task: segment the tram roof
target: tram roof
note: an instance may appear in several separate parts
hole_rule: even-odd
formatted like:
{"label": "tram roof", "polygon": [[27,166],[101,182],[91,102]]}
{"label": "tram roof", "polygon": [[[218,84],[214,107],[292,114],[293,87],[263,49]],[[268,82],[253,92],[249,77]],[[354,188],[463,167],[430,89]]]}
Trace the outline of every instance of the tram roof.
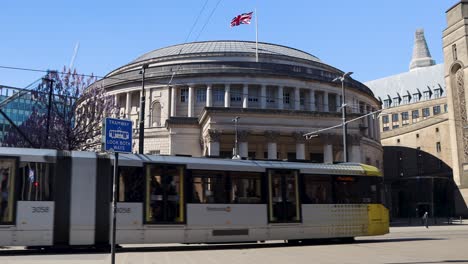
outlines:
{"label": "tram roof", "polygon": [[308,163],[284,161],[254,160],[242,160],[207,158],[201,158],[177,156],[151,155],[127,154],[121,154],[119,157],[119,165],[124,166],[141,166],[145,163],[177,164],[184,165],[189,169],[200,169],[231,171],[241,171],[264,172],[268,169],[283,169],[298,170],[302,173],[309,174],[331,174],[362,175],[370,175],[367,170],[369,166],[364,167],[358,163],[325,164],[321,163]]}
{"label": "tram roof", "polygon": [[[126,154],[119,154],[119,166],[131,166],[140,167],[147,163],[160,164],[171,164],[184,165],[187,169],[210,170],[235,171],[265,172],[268,169],[281,169],[298,170],[302,173],[306,174],[355,175],[359,175],[380,176],[380,172],[374,167],[357,163],[326,164],[320,163],[311,163],[284,161],[256,160],[244,160],[195,157],[175,156],[155,155]],[[55,163],[57,155],[70,155],[74,157],[87,158],[96,158],[96,153],[92,152],[74,151],[73,152],[44,149],[16,148],[0,147],[0,156],[6,156],[19,157],[21,162],[42,162]],[[114,155],[109,155],[110,159],[114,159]]]}

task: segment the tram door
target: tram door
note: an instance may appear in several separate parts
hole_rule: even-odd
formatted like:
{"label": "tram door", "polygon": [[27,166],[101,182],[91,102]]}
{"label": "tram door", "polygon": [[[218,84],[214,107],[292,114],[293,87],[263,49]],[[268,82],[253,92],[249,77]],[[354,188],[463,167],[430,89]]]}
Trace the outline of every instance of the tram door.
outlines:
{"label": "tram door", "polygon": [[184,223],[184,168],[181,166],[151,164],[147,166],[146,175],[147,179],[146,190],[147,188],[145,217],[146,223]]}
{"label": "tram door", "polygon": [[298,187],[298,171],[282,170],[268,170],[269,198],[269,221],[272,222],[284,223],[289,222],[300,222],[300,209]]}

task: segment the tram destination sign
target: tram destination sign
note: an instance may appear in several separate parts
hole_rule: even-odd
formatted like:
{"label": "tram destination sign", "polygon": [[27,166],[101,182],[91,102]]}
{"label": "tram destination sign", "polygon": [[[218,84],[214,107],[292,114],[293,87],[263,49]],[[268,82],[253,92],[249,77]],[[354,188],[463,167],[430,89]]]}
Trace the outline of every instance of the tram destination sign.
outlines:
{"label": "tram destination sign", "polygon": [[117,152],[132,153],[132,122],[128,120],[119,119],[111,118],[105,118],[103,125],[103,143],[104,151]]}

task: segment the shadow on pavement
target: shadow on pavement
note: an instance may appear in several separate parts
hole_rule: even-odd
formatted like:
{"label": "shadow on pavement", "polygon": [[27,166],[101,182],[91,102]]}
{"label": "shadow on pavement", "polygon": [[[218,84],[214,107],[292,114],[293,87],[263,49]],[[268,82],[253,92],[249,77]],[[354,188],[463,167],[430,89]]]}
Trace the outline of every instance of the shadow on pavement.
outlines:
{"label": "shadow on pavement", "polygon": [[[134,246],[122,247],[117,248],[117,253],[154,252],[210,251],[211,250],[236,250],[251,249],[274,248],[301,247],[308,246],[339,245],[355,245],[373,243],[411,242],[413,241],[436,240],[442,240],[444,239],[432,238],[389,238],[387,239],[360,239],[353,242],[348,241],[343,241],[335,239],[331,240],[316,239],[312,240],[296,241],[291,241],[287,243],[281,242],[255,243],[257,242],[245,243],[219,244],[192,244],[188,245],[178,244],[171,245],[132,247]],[[95,248],[52,248],[30,249],[8,249],[8,247],[3,247],[0,251],[0,256],[42,255],[55,255],[78,254],[102,254],[110,252],[109,247]]]}

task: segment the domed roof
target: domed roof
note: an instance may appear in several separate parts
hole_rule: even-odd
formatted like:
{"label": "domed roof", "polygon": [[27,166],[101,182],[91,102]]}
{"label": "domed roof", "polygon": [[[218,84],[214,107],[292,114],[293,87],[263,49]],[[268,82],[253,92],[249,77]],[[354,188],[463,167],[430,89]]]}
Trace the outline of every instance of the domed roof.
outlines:
{"label": "domed roof", "polygon": [[[131,63],[135,63],[155,58],[171,57],[174,56],[207,53],[251,53],[255,54],[256,48],[256,43],[249,41],[205,41],[203,42],[195,42],[176,45],[155,50],[147,53],[139,57]],[[318,58],[310,54],[300,50],[284,46],[259,42],[258,45],[258,53],[263,54],[285,56],[307,60],[318,62],[321,62]]]}

